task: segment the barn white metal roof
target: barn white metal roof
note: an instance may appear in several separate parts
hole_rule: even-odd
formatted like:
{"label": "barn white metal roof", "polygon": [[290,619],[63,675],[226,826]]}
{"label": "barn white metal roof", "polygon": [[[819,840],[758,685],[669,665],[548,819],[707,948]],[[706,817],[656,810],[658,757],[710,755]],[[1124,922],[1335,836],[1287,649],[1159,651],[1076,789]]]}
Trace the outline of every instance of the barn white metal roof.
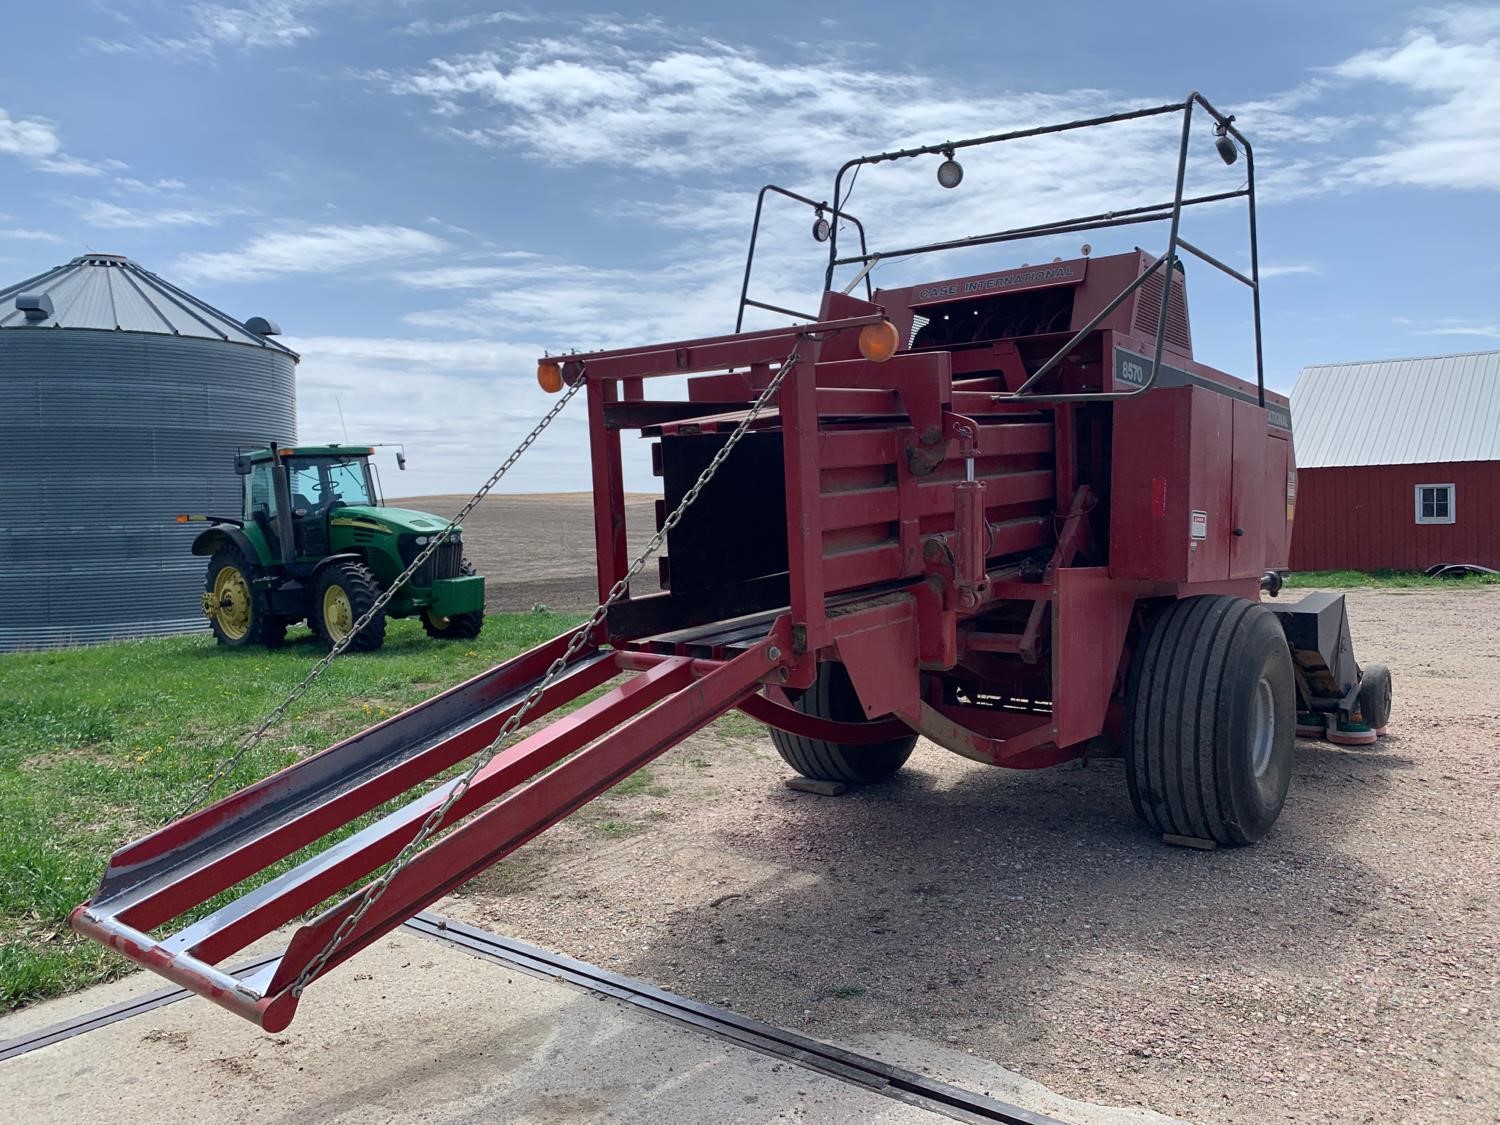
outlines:
{"label": "barn white metal roof", "polygon": [[275,328],[255,317],[248,326],[202,301],[123,256],[95,253],[83,255],[40,275],[0,289],[0,329],[90,329],[205,338],[257,346],[292,354],[290,349],[251,328]]}
{"label": "barn white metal roof", "polygon": [[1296,462],[1302,468],[1500,460],[1500,350],[1465,354],[1357,363],[1318,365],[1303,369],[1291,396]]}

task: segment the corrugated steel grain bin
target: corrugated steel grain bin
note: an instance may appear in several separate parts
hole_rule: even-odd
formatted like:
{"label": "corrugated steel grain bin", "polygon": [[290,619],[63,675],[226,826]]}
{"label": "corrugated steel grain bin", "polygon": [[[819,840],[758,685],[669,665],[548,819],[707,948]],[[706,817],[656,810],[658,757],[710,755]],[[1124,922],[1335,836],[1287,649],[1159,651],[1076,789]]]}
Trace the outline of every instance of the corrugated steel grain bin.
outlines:
{"label": "corrugated steel grain bin", "polygon": [[242,481],[232,470],[235,449],[296,440],[295,353],[120,256],[92,254],[0,291],[0,652],[194,631],[206,627],[199,610],[204,566],[188,549],[197,528],[174,523],[176,513],[238,514]]}

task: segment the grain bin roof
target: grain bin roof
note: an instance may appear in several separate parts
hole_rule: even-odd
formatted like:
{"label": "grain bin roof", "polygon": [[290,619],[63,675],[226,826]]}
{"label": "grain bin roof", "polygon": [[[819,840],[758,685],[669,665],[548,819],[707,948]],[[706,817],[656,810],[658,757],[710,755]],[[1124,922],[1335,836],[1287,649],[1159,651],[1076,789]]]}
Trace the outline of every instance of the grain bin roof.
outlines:
{"label": "grain bin roof", "polygon": [[1296,462],[1302,468],[1500,460],[1500,350],[1465,354],[1384,361],[1310,366],[1302,371],[1292,395]]}
{"label": "grain bin roof", "polygon": [[[271,349],[294,355],[286,346],[252,331],[245,325],[122,256],[109,254],[85,254],[34,278],[0,289],[0,328],[61,328],[118,331],[213,339]],[[25,311],[16,305],[18,297],[46,296],[51,309]]]}

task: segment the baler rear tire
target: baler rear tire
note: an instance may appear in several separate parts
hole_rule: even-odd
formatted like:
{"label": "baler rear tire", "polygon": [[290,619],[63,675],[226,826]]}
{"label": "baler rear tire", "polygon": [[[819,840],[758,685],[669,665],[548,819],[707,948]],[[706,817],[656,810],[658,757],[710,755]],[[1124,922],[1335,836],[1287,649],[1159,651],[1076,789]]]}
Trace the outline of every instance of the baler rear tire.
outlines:
{"label": "baler rear tire", "polygon": [[1280,814],[1291,778],[1296,715],[1294,674],[1289,646],[1276,617],[1264,607],[1242,598],[1210,594],[1182,599],[1169,606],[1150,624],[1132,661],[1126,696],[1126,773],[1132,804],[1143,822],[1154,832],[1238,846],[1262,839]]}
{"label": "baler rear tire", "polygon": [[[879,743],[860,745],[838,743],[796,735],[771,727],[770,732],[773,743],[784,761],[799,774],[810,779],[851,784],[868,784],[885,780],[899,770],[913,752],[917,738],[916,733]],[[868,722],[843,663],[826,662],[818,666],[817,680],[792,703],[798,711],[821,718],[845,722]]]}

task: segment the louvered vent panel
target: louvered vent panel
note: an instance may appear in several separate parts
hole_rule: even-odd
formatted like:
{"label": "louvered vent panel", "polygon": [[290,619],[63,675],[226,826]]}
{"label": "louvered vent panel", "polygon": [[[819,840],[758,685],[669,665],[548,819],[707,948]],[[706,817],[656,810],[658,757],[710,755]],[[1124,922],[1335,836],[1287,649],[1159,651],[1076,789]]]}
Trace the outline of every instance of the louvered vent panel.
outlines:
{"label": "louvered vent panel", "polygon": [[[1184,350],[1191,350],[1191,340],[1185,305],[1184,289],[1181,279],[1174,277],[1172,286],[1165,333],[1166,342]],[[1151,338],[1155,337],[1160,310],[1160,283],[1156,277],[1141,286],[1138,293],[1134,326],[1136,333]]]}

